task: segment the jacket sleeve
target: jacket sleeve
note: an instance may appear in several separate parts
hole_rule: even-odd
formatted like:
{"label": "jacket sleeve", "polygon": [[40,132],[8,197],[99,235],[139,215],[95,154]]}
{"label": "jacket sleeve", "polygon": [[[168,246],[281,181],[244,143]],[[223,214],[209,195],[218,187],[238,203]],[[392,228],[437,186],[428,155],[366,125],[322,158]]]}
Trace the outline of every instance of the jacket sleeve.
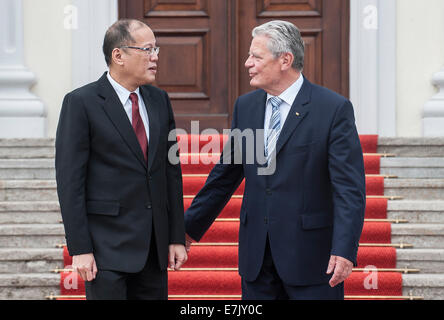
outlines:
{"label": "jacket sleeve", "polygon": [[[183,186],[181,168],[180,163],[174,164],[171,163],[168,158],[169,151],[174,148],[178,148],[177,143],[177,136],[172,142],[168,138],[167,155],[167,159],[165,159],[166,164],[167,186],[167,197],[169,221],[169,244],[185,244],[184,208],[183,199]],[[174,117],[170,101],[168,96],[165,92],[166,101],[169,115],[169,134],[176,129]],[[179,152],[177,150],[177,156],[179,156]]]}
{"label": "jacket sleeve", "polygon": [[[235,154],[238,147],[236,144],[237,139],[234,139],[230,134],[229,142],[225,145],[218,164],[216,164],[210,173],[204,186],[193,200],[191,205],[185,214],[185,221],[186,231],[189,236],[196,241],[200,240],[226,205],[242,181],[244,177],[243,167],[241,163],[235,163]],[[234,108],[232,125],[232,129],[237,128],[237,123],[238,101],[237,101]]]}
{"label": "jacket sleeve", "polygon": [[343,105],[338,108],[335,115],[330,132],[329,143],[329,170],[333,191],[334,219],[334,225],[332,247],[331,254],[345,258],[353,262],[356,267],[357,263],[357,254],[359,243],[364,221],[366,199],[365,178],[363,155],[358,133],[356,129],[354,116],[353,107],[350,101],[346,101]]}
{"label": "jacket sleeve", "polygon": [[65,96],[63,103],[56,134],[56,149],[55,162],[57,189],[66,236],[68,250],[71,256],[80,254],[93,253],[93,248],[88,228],[85,192],[85,185],[90,148],[89,128],[89,124],[83,101],[80,97],[70,93]]}

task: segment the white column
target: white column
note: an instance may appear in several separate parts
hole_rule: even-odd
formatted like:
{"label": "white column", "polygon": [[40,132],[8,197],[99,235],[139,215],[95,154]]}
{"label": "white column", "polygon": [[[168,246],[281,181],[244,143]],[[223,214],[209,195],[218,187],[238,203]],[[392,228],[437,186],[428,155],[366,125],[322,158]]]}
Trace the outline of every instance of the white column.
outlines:
{"label": "white column", "polygon": [[438,87],[439,92],[426,103],[424,108],[423,127],[423,132],[424,136],[429,137],[440,137],[444,136],[444,67],[432,77],[432,83]]}
{"label": "white column", "polygon": [[46,111],[44,105],[35,95],[30,92],[30,88],[36,81],[34,74],[27,69],[24,64],[23,17],[23,5],[22,0],[1,0],[0,5],[0,45],[0,138],[40,138],[46,136]]}
{"label": "white column", "polygon": [[72,4],[76,9],[78,20],[78,26],[72,30],[72,84],[73,88],[77,88],[86,84],[97,80],[107,69],[102,49],[103,41],[106,31],[118,18],[118,0],[72,0]]}
{"label": "white column", "polygon": [[396,0],[351,0],[350,5],[351,18],[350,25],[350,99],[354,105],[357,125],[360,134],[378,134],[382,136],[396,136]]}

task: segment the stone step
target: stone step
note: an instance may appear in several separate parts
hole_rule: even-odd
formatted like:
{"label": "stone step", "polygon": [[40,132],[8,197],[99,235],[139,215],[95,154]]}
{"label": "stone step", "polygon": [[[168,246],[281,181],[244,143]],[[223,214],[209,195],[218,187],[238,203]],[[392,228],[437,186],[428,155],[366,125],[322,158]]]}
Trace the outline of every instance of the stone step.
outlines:
{"label": "stone step", "polygon": [[0,180],[0,201],[6,202],[7,201],[58,201],[57,191],[56,187],[57,187],[55,180]]}
{"label": "stone step", "polygon": [[426,300],[444,300],[444,274],[421,274],[403,274],[403,295],[407,296],[411,294],[414,296],[422,296]]}
{"label": "stone step", "polygon": [[[422,137],[414,138],[392,137],[379,137],[378,144],[378,152],[394,154],[398,157],[444,157],[444,137]],[[33,158],[50,158],[54,157],[55,138],[40,138],[38,139],[0,139],[0,159]]]}
{"label": "stone step", "polygon": [[[58,199],[55,180],[0,180],[0,201],[58,201]],[[385,191],[385,195],[394,196],[400,196],[406,199],[439,200],[444,198],[444,179],[385,179],[384,183]]]}
{"label": "stone step", "polygon": [[0,248],[0,274],[5,273],[14,273],[18,274],[35,273],[40,273],[49,272],[56,268],[63,268],[63,249],[53,248],[43,248],[45,249],[37,248]]}
{"label": "stone step", "polygon": [[444,273],[444,249],[396,249],[397,257],[397,268],[403,268],[420,269],[420,273],[435,274]]}
{"label": "stone step", "polygon": [[[444,158],[417,158],[381,158],[381,174],[391,175],[395,175],[401,178],[430,178],[435,179],[444,178]],[[43,180],[50,179],[55,179],[54,159],[0,159],[0,180],[18,180],[39,179]]]}
{"label": "stone step", "polygon": [[425,248],[444,249],[444,224],[415,224],[410,223],[406,224],[392,224],[391,228],[392,232],[392,243],[407,243],[412,244],[415,249]]}
{"label": "stone step", "polygon": [[47,295],[52,292],[59,293],[60,291],[60,274],[42,273],[33,273],[29,274],[0,274],[0,300],[44,300]]}
{"label": "stone step", "polygon": [[433,137],[429,138],[424,137],[416,138],[392,138],[380,137],[378,140],[378,153],[387,153],[396,155],[396,157],[444,157],[444,137]]}
{"label": "stone step", "polygon": [[[57,294],[60,292],[60,275],[47,273],[35,273],[31,274],[0,274],[0,299],[5,300],[44,300],[50,293]],[[411,295],[416,296],[422,296],[426,300],[440,300],[444,299],[444,274],[402,274],[403,288],[403,295],[407,296]]]}
{"label": "stone step", "polygon": [[444,158],[436,158],[438,157],[430,158],[410,158],[404,157],[406,158],[381,158],[381,166],[380,173],[388,175],[394,175],[400,178],[422,178],[439,179],[444,178]]}
{"label": "stone step", "polygon": [[428,200],[439,200],[444,199],[444,179],[396,179],[384,179],[384,194],[387,196],[400,196],[406,199],[417,200],[415,199]]}
{"label": "stone step", "polygon": [[0,139],[0,159],[17,159],[24,158],[22,159],[43,158],[54,158],[55,152],[54,146],[55,146],[55,138],[40,138],[38,139]]}
{"label": "stone step", "polygon": [[425,201],[419,200],[396,200],[394,201],[388,201],[388,210],[387,217],[390,219],[402,219],[406,220],[410,223],[414,223],[419,224],[423,223],[428,224],[444,224],[444,201],[434,200]]}
{"label": "stone step", "polygon": [[[58,224],[62,219],[60,212],[60,207],[58,201],[7,201],[5,202],[0,202],[0,224]],[[435,223],[440,223],[444,224],[444,201],[434,200],[425,201],[417,200],[395,200],[393,201],[388,201],[388,210],[387,217],[394,220],[399,219],[406,220],[410,223],[424,223],[428,224]]]}
{"label": "stone step", "polygon": [[22,201],[12,202],[8,201],[6,202],[0,202],[0,225],[9,224],[58,224],[62,220],[60,212],[60,206],[58,201]]}
{"label": "stone step", "polygon": [[65,237],[64,228],[62,224],[11,224],[9,225],[0,225],[0,248],[55,248],[55,245],[66,242]]}
{"label": "stone step", "polygon": [[47,179],[55,179],[55,166],[54,159],[0,159],[0,180],[19,180],[38,179],[42,180]]}

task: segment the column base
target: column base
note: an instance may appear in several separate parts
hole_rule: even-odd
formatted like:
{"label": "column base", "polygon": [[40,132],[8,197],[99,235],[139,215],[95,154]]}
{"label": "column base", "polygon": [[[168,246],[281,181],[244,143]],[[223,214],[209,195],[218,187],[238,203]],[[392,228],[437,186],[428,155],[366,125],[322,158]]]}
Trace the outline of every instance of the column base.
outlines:
{"label": "column base", "polygon": [[423,128],[424,137],[444,137],[444,117],[435,117],[433,118],[425,118],[424,117],[423,122],[424,130]]}
{"label": "column base", "polygon": [[46,134],[46,118],[42,117],[0,117],[0,138],[44,138]]}

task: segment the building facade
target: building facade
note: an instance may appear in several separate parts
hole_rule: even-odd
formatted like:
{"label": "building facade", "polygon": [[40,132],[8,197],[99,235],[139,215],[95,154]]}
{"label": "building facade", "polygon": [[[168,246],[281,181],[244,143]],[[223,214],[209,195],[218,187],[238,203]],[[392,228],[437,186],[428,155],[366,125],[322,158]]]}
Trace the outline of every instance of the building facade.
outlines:
{"label": "building facade", "polygon": [[251,89],[244,85],[247,74],[243,67],[250,40],[249,35],[253,26],[273,19],[290,20],[300,27],[307,45],[307,54],[305,74],[311,81],[327,86],[350,98],[354,105],[359,133],[393,137],[444,136],[444,0],[429,0],[425,3],[411,0],[309,0],[305,1],[215,0],[180,1],[136,0],[1,0],[0,5],[2,29],[0,36],[0,138],[54,137],[63,98],[67,92],[97,79],[107,70],[101,49],[105,31],[118,17],[131,17],[145,20],[154,30],[160,46],[165,49],[160,54],[158,85],[169,91],[179,124],[186,129],[191,120],[201,120],[201,129],[213,127],[217,129],[229,126],[232,105],[236,96]]}

